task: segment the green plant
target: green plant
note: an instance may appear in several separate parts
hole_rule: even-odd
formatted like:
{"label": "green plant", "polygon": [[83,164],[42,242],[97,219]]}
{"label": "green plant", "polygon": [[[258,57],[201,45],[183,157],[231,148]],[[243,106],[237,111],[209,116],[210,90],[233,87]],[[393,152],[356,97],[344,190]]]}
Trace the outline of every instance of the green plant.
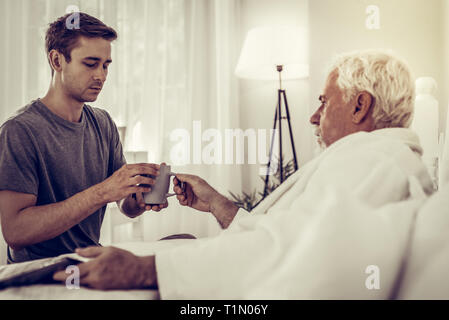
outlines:
{"label": "green plant", "polygon": [[[281,174],[279,166],[276,171],[270,178],[274,178],[273,179],[269,180],[267,186],[267,195],[274,191],[281,183]],[[286,163],[283,167],[282,173],[283,179],[284,182],[289,176],[295,172],[294,164],[294,160],[292,159]],[[263,197],[265,192],[261,191],[263,192],[259,192],[259,195]],[[265,179],[264,177],[260,177],[264,183],[265,183]],[[277,158],[276,161],[278,161]]]}
{"label": "green plant", "polygon": [[[243,194],[235,194],[230,191],[229,192],[233,199],[232,201],[239,207],[244,209],[249,212],[257,206],[264,198],[264,192],[257,191],[255,188],[252,193],[241,192]],[[276,171],[273,175],[269,176],[267,187],[267,195],[274,191],[281,183],[281,177],[280,168],[278,167]],[[294,163],[293,158],[283,166],[282,174],[284,182],[289,176],[295,172]],[[265,177],[260,177],[264,183],[265,183]],[[275,161],[280,162],[276,158]]]}
{"label": "green plant", "polygon": [[237,195],[229,191],[230,194],[234,200],[233,201],[237,206],[244,209],[249,212],[258,204],[258,198],[257,200],[256,190],[254,190],[251,194],[245,193],[247,192],[242,192],[242,195]]}

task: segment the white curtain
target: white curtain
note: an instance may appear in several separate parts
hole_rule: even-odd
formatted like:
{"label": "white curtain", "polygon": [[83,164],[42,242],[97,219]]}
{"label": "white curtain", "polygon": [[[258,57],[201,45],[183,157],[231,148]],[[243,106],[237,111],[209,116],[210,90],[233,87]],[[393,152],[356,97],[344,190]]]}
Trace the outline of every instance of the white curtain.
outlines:
{"label": "white curtain", "polygon": [[[45,95],[50,79],[50,71],[45,54],[44,37],[48,23],[65,14],[67,6],[74,5],[82,11],[94,16],[116,29],[119,37],[113,44],[112,57],[113,61],[105,87],[99,98],[93,105],[108,110],[118,126],[126,126],[125,151],[148,151],[150,162],[171,162],[170,154],[177,142],[169,140],[175,129],[186,129],[190,136],[190,161],[173,167],[173,171],[197,174],[204,178],[219,191],[227,195],[229,190],[241,190],[241,166],[220,164],[193,163],[193,121],[200,121],[202,130],[213,128],[224,135],[224,129],[239,127],[237,92],[237,80],[233,74],[239,52],[238,26],[239,12],[237,0],[64,0],[1,0],[0,5],[0,34],[3,44],[0,54],[0,121],[2,122],[16,110],[36,98]],[[169,234],[185,232],[201,237],[215,234],[220,229],[213,217],[178,205],[176,199],[171,198],[167,209],[159,213],[145,213],[142,220],[145,240],[153,240]]]}

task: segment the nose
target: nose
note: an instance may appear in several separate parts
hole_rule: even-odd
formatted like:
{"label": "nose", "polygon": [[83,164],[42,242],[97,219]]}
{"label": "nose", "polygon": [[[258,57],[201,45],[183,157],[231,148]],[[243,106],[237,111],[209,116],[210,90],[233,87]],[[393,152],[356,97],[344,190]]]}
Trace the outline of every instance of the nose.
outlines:
{"label": "nose", "polygon": [[321,111],[322,107],[319,107],[315,112],[310,118],[310,123],[313,125],[319,126],[320,122]]}
{"label": "nose", "polygon": [[105,82],[107,75],[107,70],[106,70],[102,68],[98,68],[94,75],[93,79],[96,81],[101,81],[102,83]]}

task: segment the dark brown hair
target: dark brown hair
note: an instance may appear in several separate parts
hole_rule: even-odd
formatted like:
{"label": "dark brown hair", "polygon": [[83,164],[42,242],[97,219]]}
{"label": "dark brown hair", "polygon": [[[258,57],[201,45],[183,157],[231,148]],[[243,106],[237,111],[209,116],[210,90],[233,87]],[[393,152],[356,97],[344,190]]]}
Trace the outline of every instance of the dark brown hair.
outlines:
{"label": "dark brown hair", "polygon": [[[115,40],[117,37],[116,31],[112,28],[106,25],[98,19],[85,13],[79,12],[64,15],[49,25],[45,38],[47,54],[54,49],[63,54],[67,62],[71,62],[71,52],[76,46],[80,36],[91,38],[99,37],[111,41]],[[54,71],[52,67],[52,76]]]}

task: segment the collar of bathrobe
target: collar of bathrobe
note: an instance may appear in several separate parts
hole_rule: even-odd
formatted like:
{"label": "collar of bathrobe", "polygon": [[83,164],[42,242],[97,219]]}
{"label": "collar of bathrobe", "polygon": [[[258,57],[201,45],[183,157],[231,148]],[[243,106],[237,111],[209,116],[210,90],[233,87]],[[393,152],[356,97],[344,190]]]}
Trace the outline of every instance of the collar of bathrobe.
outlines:
{"label": "collar of bathrobe", "polygon": [[414,131],[408,128],[401,128],[397,127],[395,128],[386,128],[374,130],[370,132],[360,131],[346,136],[333,143],[332,145],[326,148],[323,152],[327,153],[337,148],[350,140],[362,135],[372,134],[385,137],[392,139],[398,140],[410,147],[411,150],[417,153],[422,156],[423,152],[418,136]]}

